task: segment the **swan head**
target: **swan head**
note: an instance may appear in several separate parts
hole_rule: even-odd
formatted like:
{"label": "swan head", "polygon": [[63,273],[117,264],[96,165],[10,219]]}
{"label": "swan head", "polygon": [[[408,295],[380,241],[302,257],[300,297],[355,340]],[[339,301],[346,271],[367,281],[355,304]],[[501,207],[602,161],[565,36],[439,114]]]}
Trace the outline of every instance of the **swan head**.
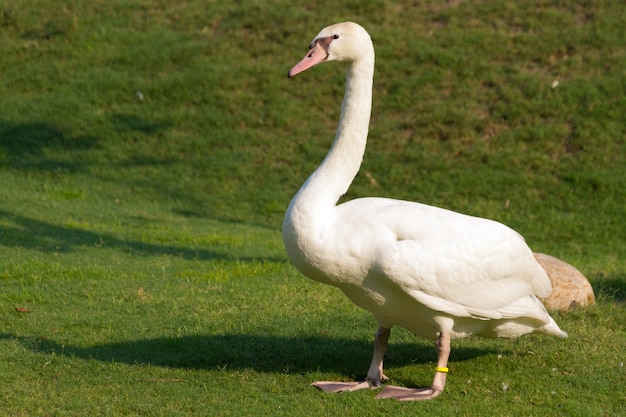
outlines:
{"label": "swan head", "polygon": [[354,62],[369,56],[373,56],[374,52],[372,42],[370,37],[366,30],[361,26],[352,22],[344,22],[329,26],[321,30],[309,45],[309,50],[303,59],[299,62],[289,71],[288,76],[292,77],[323,62],[331,61],[350,62]]}

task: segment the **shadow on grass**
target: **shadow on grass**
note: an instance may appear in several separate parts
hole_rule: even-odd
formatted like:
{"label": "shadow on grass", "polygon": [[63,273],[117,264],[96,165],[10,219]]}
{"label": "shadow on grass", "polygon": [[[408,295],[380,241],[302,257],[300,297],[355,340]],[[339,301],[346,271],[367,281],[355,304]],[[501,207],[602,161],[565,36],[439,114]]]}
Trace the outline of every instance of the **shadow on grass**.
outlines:
{"label": "shadow on grass", "polygon": [[[206,169],[206,161],[197,155],[196,145],[178,139],[175,146],[167,142],[159,153],[147,145],[137,145],[138,138],[149,138],[153,141],[156,134],[170,129],[170,124],[141,117],[131,114],[115,113],[110,115],[104,126],[98,126],[97,135],[86,135],[73,132],[71,128],[56,124],[39,122],[17,123],[0,119],[0,168],[14,169],[18,172],[57,172],[73,174],[83,174],[107,183],[120,183],[125,189],[132,188],[144,190],[153,195],[157,201],[162,197],[169,203],[176,201],[178,206],[171,211],[177,214],[188,217],[211,218],[220,221],[241,223],[242,213],[234,214],[230,208],[237,203],[236,199],[223,203],[224,195],[207,188],[202,181],[184,185],[180,180],[181,176],[188,175],[190,166],[194,177],[217,175],[236,176],[225,167],[217,174],[214,167]],[[262,222],[253,225],[274,229],[275,224],[269,225]],[[256,198],[261,200],[261,210],[265,192],[260,192]],[[219,210],[211,207],[217,202],[221,205]],[[251,198],[240,190],[242,199]],[[234,159],[229,164],[238,166],[239,162]],[[275,202],[270,197],[268,205]],[[121,152],[120,145],[127,151]],[[113,136],[115,140],[105,139]],[[103,151],[104,156],[96,151]],[[281,205],[279,212],[284,211]]]}
{"label": "shadow on grass", "polygon": [[56,155],[62,154],[66,156],[83,152],[98,146],[98,141],[95,137],[87,136],[73,136],[61,128],[47,123],[25,123],[19,124],[0,121],[0,163],[4,163],[16,168],[30,170],[56,170],[60,169],[70,172],[82,171],[86,165],[84,159],[79,157],[58,159],[50,156],[50,150]]}
{"label": "shadow on grass", "polygon": [[[36,122],[28,123],[14,123],[6,121],[0,121],[0,162],[4,162],[21,169],[34,170],[55,170],[60,168],[69,172],[75,172],[84,170],[93,164],[85,160],[83,152],[100,147],[99,139],[94,136],[84,135],[74,135],[67,129],[52,124]],[[116,132],[134,132],[145,135],[153,135],[159,131],[167,129],[169,125],[162,123],[157,123],[127,114],[113,114],[110,118],[110,122]],[[146,158],[142,157],[137,163],[147,164]],[[59,156],[63,156],[63,160],[58,160]]]}
{"label": "shadow on grass", "polygon": [[[61,355],[67,357],[137,365],[150,365],[175,368],[237,370],[252,369],[258,372],[327,372],[340,373],[356,379],[364,377],[370,362],[373,351],[373,341],[314,336],[289,338],[273,336],[234,334],[207,336],[186,336],[174,338],[159,338],[103,344],[90,347],[81,347],[64,344],[45,338],[24,337],[2,334],[0,339],[17,340],[29,350],[39,353]],[[419,340],[414,343],[390,343],[385,364],[387,368],[416,364],[436,363],[436,354],[432,343]],[[470,360],[483,355],[496,353],[492,350],[464,347],[452,348],[450,362]]]}
{"label": "shadow on grass", "polygon": [[4,226],[0,231],[0,246],[13,247],[20,247],[47,252],[69,252],[81,247],[94,247],[111,248],[136,255],[153,256],[167,255],[190,260],[237,260],[247,262],[255,261],[284,262],[282,258],[235,256],[201,248],[197,249],[171,245],[163,245],[127,240],[107,234],[78,229],[79,228],[61,226],[8,212],[0,209],[0,218],[7,223],[12,223],[16,226]]}
{"label": "shadow on grass", "polygon": [[597,298],[614,301],[621,304],[626,304],[626,274],[613,274],[605,277],[603,273],[597,276],[592,278],[591,282]]}

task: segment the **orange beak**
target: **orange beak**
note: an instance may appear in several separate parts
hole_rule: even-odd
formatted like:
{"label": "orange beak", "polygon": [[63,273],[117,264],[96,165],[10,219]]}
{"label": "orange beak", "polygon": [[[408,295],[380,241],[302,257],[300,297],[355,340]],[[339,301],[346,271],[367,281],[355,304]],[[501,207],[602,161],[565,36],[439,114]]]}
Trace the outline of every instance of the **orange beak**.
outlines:
{"label": "orange beak", "polygon": [[316,41],[310,49],[304,58],[299,62],[289,71],[288,76],[290,78],[313,67],[314,66],[325,61],[328,57],[327,49],[320,45],[320,43]]}

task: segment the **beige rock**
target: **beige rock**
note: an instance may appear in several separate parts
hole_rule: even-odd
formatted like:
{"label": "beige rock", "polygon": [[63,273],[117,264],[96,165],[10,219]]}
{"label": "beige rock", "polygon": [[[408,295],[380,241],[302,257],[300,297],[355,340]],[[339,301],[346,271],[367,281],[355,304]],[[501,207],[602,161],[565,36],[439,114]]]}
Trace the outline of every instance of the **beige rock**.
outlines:
{"label": "beige rock", "polygon": [[542,300],[545,306],[549,310],[559,310],[564,311],[573,308],[595,304],[595,298],[592,287],[584,275],[570,264],[549,255],[538,253],[533,253],[536,259],[544,269],[549,277],[552,285],[553,291],[550,296]]}

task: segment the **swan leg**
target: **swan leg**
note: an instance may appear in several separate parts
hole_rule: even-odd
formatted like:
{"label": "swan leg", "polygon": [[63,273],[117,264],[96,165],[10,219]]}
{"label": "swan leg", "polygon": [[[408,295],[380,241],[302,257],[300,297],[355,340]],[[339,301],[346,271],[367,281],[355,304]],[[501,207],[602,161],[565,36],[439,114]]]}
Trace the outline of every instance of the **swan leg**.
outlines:
{"label": "swan leg", "polygon": [[391,329],[383,327],[379,327],[375,335],[374,346],[374,352],[371,364],[367,374],[366,380],[361,382],[347,382],[325,381],[317,381],[310,384],[326,392],[334,392],[354,391],[367,388],[378,388],[382,386],[382,382],[389,380],[383,373],[383,361]]}
{"label": "swan leg", "polygon": [[445,387],[447,372],[447,367],[450,351],[450,336],[448,332],[444,334],[440,333],[435,343],[435,347],[438,355],[437,367],[434,379],[431,387],[414,389],[401,387],[388,386],[375,397],[378,399],[389,398],[393,398],[400,401],[409,401],[433,399],[441,394]]}
{"label": "swan leg", "polygon": [[384,382],[390,379],[383,373],[383,362],[390,334],[390,328],[387,328],[380,326],[375,335],[374,348],[374,352],[369,370],[368,371],[366,380],[369,381],[372,387],[381,387],[383,382]]}

